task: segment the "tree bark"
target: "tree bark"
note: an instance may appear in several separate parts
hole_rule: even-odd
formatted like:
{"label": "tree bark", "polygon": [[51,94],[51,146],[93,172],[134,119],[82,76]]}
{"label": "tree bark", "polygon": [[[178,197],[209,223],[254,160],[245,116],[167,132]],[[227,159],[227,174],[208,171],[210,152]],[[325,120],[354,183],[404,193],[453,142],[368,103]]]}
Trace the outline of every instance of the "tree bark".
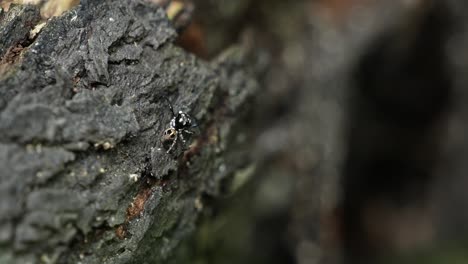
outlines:
{"label": "tree bark", "polygon": [[[116,1],[83,1],[80,6],[48,21],[37,36],[30,37],[29,33],[40,21],[39,11],[34,6],[15,6],[0,14],[0,148],[0,263],[161,263],[169,260],[178,244],[192,232],[207,197],[218,196],[222,190],[222,183],[232,174],[249,164],[250,158],[244,146],[249,143],[249,129],[242,122],[248,111],[249,99],[257,90],[255,70],[244,65],[246,54],[242,48],[231,48],[212,62],[202,61],[173,44],[177,34],[161,8],[146,2],[120,0]],[[197,119],[199,131],[184,145],[181,141],[170,154],[161,144],[162,132],[168,127],[171,116],[166,97],[173,103],[175,110],[183,110]]]}

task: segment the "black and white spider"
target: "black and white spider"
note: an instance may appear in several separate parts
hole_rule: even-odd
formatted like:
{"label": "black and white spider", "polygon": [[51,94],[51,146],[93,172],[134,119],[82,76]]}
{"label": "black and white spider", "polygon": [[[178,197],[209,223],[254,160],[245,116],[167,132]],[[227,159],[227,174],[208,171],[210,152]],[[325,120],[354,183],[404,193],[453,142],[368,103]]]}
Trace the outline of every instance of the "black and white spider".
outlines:
{"label": "black and white spider", "polygon": [[194,134],[194,132],[189,130],[197,126],[196,122],[189,115],[182,111],[175,112],[172,105],[169,100],[165,98],[168,103],[170,109],[172,114],[172,117],[170,121],[169,126],[164,132],[162,139],[163,144],[170,142],[172,143],[167,151],[168,154],[173,149],[177,142],[179,138],[181,139],[184,144],[187,144],[183,134],[185,133],[190,134]]}

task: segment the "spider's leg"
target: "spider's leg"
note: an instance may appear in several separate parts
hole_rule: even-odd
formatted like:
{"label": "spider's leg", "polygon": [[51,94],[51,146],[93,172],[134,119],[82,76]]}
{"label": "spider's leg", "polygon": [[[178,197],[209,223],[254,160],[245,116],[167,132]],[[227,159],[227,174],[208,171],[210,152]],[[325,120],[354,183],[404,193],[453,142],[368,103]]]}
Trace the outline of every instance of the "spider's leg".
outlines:
{"label": "spider's leg", "polygon": [[[201,133],[199,125],[196,120],[197,119],[193,119],[192,117],[192,124],[190,128],[192,128],[196,130],[197,134],[200,134]],[[186,132],[190,134],[194,134],[196,132],[192,131],[188,132],[188,130],[185,130]]]}
{"label": "spider's leg", "polygon": [[170,147],[167,151],[167,153],[170,153],[171,149],[172,150],[176,143],[178,138],[178,133],[174,134],[176,135],[173,142]]}
{"label": "spider's leg", "polygon": [[[177,133],[180,134],[181,140],[182,140],[185,145],[186,143],[186,142],[185,138],[184,138],[182,133]],[[183,130],[180,132],[184,131],[186,130]]]}
{"label": "spider's leg", "polygon": [[182,131],[189,134],[194,134],[194,132],[189,130],[183,129]]}
{"label": "spider's leg", "polygon": [[192,123],[191,127],[193,127],[191,128],[199,127],[198,123],[197,123],[196,119],[191,117]]}
{"label": "spider's leg", "polygon": [[176,113],[174,111],[173,106],[172,104],[166,96],[163,96],[163,97],[166,101],[169,107],[172,114],[172,116],[176,116]]}

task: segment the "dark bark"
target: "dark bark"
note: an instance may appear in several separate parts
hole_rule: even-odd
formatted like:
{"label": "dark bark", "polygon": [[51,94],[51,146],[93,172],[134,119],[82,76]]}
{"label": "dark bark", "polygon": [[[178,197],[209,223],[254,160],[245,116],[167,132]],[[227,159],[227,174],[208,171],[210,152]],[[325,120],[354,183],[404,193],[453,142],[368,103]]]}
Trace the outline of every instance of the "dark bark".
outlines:
{"label": "dark bark", "polygon": [[[223,180],[239,169],[249,165],[249,157],[244,146],[249,140],[239,141],[239,134],[246,135],[249,130],[240,123],[247,113],[249,97],[255,93],[257,86],[253,73],[244,63],[246,56],[241,48],[231,48],[212,63],[201,60],[172,44],[177,35],[161,8],[145,2],[123,0],[119,1],[82,1],[81,5],[59,17],[49,20],[37,37],[29,40],[28,33],[39,21],[38,11],[34,7],[16,6],[0,16],[1,55],[0,104],[0,263],[160,263],[168,260],[179,243],[191,233],[206,198],[219,195]],[[163,132],[168,126],[171,115],[164,97],[170,98],[176,110],[185,110],[199,121],[199,132],[190,139],[191,146],[181,144],[169,155],[159,142]]]}
{"label": "dark bark", "polygon": [[[429,247],[415,258],[397,258],[396,263],[418,263],[437,254],[441,264],[461,255],[460,263],[465,263],[463,243],[454,243],[466,238],[466,88],[467,6],[461,0],[439,1],[286,1],[277,0],[196,1],[196,24],[188,25],[185,37],[176,40],[199,55],[211,56],[241,38],[260,55],[270,53],[270,59],[250,61],[244,48],[233,48],[209,63],[175,46],[176,32],[160,8],[135,1],[83,1],[81,6],[49,22],[35,39],[27,34],[40,21],[36,8],[18,6],[0,16],[0,195],[0,263],[56,262],[109,263],[294,263],[375,263],[383,257],[395,257],[404,251],[431,245],[440,246],[436,252]],[[194,142],[186,151],[181,144],[172,154],[167,154],[159,141],[171,118],[164,96],[174,103],[176,110],[185,110],[198,119],[200,132],[189,140]],[[257,74],[265,66],[269,67],[264,75]],[[254,104],[253,115],[245,115]],[[257,76],[262,90],[257,91]]]}

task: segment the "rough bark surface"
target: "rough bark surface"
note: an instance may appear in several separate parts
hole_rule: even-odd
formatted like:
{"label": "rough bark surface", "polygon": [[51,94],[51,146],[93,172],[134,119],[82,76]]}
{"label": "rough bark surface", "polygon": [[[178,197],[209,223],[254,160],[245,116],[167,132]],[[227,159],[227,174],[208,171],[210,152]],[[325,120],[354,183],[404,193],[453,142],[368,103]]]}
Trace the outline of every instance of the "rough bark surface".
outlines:
{"label": "rough bark surface", "polygon": [[[206,197],[219,195],[223,181],[235,171],[248,165],[249,159],[242,146],[249,144],[241,123],[249,98],[258,88],[252,72],[244,64],[245,55],[239,47],[230,49],[212,63],[200,60],[173,44],[176,34],[163,10],[154,5],[137,1],[121,0],[117,1],[82,1],[81,5],[61,16],[49,20],[37,37],[29,40],[28,33],[39,21],[39,12],[32,6],[14,6],[7,12],[0,13],[0,74],[0,263],[161,263],[169,260],[177,245],[194,230],[195,222]],[[171,114],[164,97],[168,97],[176,110],[186,111],[198,120],[200,130],[190,140],[191,146],[181,144],[169,155],[160,142],[161,134],[168,126]],[[17,26],[30,24],[29,28]]]}

